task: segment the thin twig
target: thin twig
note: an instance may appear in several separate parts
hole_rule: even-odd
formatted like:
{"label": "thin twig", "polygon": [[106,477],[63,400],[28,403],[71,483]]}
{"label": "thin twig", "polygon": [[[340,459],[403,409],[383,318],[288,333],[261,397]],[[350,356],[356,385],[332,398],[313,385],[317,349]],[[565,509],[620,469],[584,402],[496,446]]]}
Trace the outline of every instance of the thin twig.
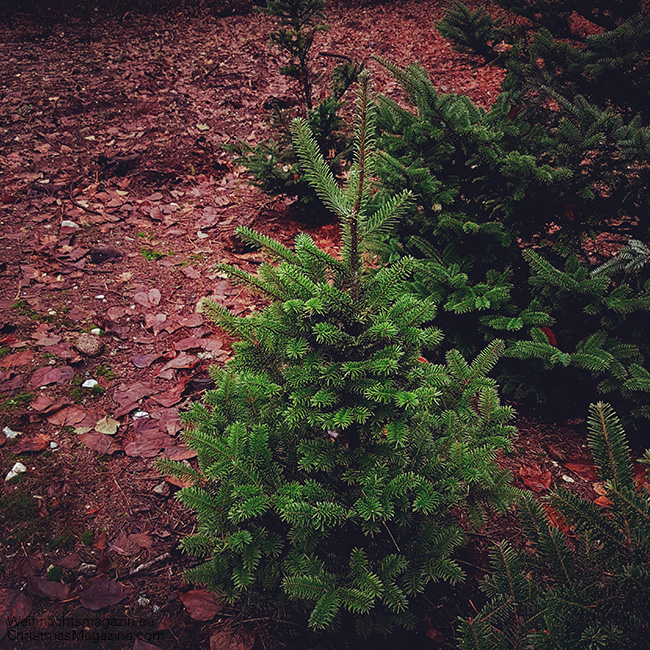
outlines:
{"label": "thin twig", "polygon": [[401,553],[401,550],[394,537],[392,533],[384,520],[382,522],[398,552],[399,553]]}
{"label": "thin twig", "polygon": [[78,202],[74,199],[72,194],[74,186],[77,181],[72,181],[69,186],[69,198],[73,205],[89,213],[101,216],[103,216],[102,213],[87,207]]}
{"label": "thin twig", "polygon": [[143,563],[139,565],[134,569],[129,572],[129,577],[135,575],[157,563],[166,559],[169,559],[171,556],[169,552],[167,552],[147,562]]}
{"label": "thin twig", "polygon": [[353,61],[352,57],[346,55],[335,53],[323,51],[319,52],[320,57],[321,56],[330,57],[348,61],[353,63]]}

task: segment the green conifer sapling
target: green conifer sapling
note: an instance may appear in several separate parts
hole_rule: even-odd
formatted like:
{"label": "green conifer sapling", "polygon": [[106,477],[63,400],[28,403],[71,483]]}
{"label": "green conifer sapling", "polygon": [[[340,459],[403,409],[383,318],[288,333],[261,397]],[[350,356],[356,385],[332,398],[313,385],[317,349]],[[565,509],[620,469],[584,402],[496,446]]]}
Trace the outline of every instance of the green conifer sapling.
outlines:
{"label": "green conifer sapling", "polygon": [[359,633],[386,632],[396,625],[413,626],[417,599],[434,581],[459,582],[464,574],[451,555],[466,537],[451,513],[464,509],[479,523],[486,504],[504,508],[512,495],[508,475],[493,463],[497,448],[507,446],[514,429],[508,424],[513,410],[500,404],[493,380],[486,377],[504,346],[497,340],[470,363],[454,350],[448,353],[446,365],[425,363],[421,351],[439,343],[442,333],[429,324],[436,314],[434,304],[404,291],[413,260],[407,257],[391,266],[374,270],[366,261],[374,236],[381,235],[408,205],[409,192],[398,193],[370,213],[368,209],[374,174],[374,112],[369,74],[363,73],[359,80],[354,161],[344,189],[338,186],[304,119],[293,121],[293,139],[305,174],[318,195],[341,219],[342,243],[340,258],[324,252],[306,233],[297,236],[293,250],[257,232],[240,227],[240,235],[267,251],[276,263],[263,264],[256,275],[225,265],[220,266],[234,280],[266,296],[271,303],[261,313],[237,318],[215,303],[205,301],[206,310],[220,326],[237,337],[234,356],[224,369],[212,368],[216,387],[186,414],[185,440],[198,453],[198,470],[174,462],[160,462],[167,471],[190,480],[193,485],[180,491],[180,501],[197,512],[199,531],[182,542],[183,549],[207,560],[186,573],[187,580],[206,586],[231,602],[250,607],[277,607],[280,614],[298,613],[308,617],[310,627],[322,630],[353,619]]}

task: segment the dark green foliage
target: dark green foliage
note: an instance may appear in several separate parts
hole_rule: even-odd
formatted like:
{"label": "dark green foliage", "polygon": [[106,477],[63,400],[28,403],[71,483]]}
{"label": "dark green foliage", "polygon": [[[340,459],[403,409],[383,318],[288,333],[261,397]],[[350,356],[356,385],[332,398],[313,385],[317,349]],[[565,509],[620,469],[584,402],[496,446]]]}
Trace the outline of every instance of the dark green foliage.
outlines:
{"label": "dark green foliage", "polygon": [[494,38],[497,26],[483,6],[472,12],[463,2],[456,1],[452,10],[448,11],[443,21],[438,24],[438,30],[442,36],[453,41],[456,48],[461,51],[481,55],[488,59],[494,58],[494,53],[491,46]]}
{"label": "dark green foliage", "polygon": [[[549,138],[542,127],[531,130],[521,114],[511,119],[507,95],[502,95],[489,113],[479,109],[466,97],[438,94],[423,69],[415,65],[403,69],[381,61],[401,83],[416,111],[407,110],[381,96],[378,103],[379,145],[386,151],[379,157],[378,170],[382,180],[381,200],[407,187],[416,199],[396,228],[395,237],[383,245],[384,258],[394,260],[405,254],[417,257],[411,290],[434,301],[438,307],[437,323],[448,335],[448,342],[467,354],[474,354],[495,337],[506,341],[506,360],[500,366],[499,381],[504,391],[525,404],[552,404],[554,417],[572,416],[601,393],[613,392],[610,399],[634,417],[650,415],[646,396],[639,400],[639,392],[649,390],[643,363],[649,353],[645,325],[650,296],[643,273],[609,279],[619,269],[642,269],[646,259],[642,243],[632,243],[613,261],[601,266],[594,275],[575,255],[565,257],[572,248],[579,249],[586,225],[575,220],[551,231],[554,200],[562,211],[563,191],[579,197],[575,172],[576,163],[565,157],[566,166],[548,165],[542,151]],[[528,250],[522,259],[522,245],[530,237],[542,244],[553,241],[555,247],[545,246],[544,255]],[[604,209],[600,197],[592,193],[594,214]]]}
{"label": "dark green foliage", "polygon": [[[650,283],[637,289],[625,283],[615,283],[606,273],[592,274],[574,258],[568,259],[562,272],[533,251],[525,251],[524,255],[531,267],[530,285],[538,312],[551,316],[552,322],[545,322],[553,328],[545,331],[531,329],[531,341],[513,341],[505,355],[524,360],[529,366],[526,372],[533,381],[532,372],[538,372],[537,386],[548,386],[550,401],[562,400],[561,393],[566,392],[571,400],[588,400],[598,393],[612,393],[612,399],[629,410],[632,418],[648,417],[647,397],[639,396],[639,391],[648,392],[648,387],[642,382],[635,382],[634,378],[645,372],[641,366],[650,351],[646,334],[646,323],[650,306]],[[510,380],[516,393],[521,394],[522,375],[516,369]],[[483,322],[499,326],[499,320],[489,317]],[[504,332],[498,331],[494,333],[500,337]]]}
{"label": "dark green foliage", "polygon": [[282,612],[303,613],[312,628],[330,628],[352,617],[359,633],[387,632],[395,625],[410,627],[415,624],[414,607],[419,595],[440,579],[454,584],[464,577],[452,554],[466,539],[452,512],[464,511],[479,524],[485,506],[506,507],[512,494],[508,474],[494,463],[496,449],[509,446],[512,408],[500,405],[494,381],[487,377],[504,347],[496,340],[469,362],[458,351],[449,351],[444,364],[426,363],[421,354],[439,344],[442,333],[430,324],[436,312],[433,302],[408,293],[405,283],[415,264],[410,257],[374,271],[365,262],[370,247],[406,210],[411,196],[405,191],[368,210],[376,164],[374,118],[368,74],[360,79],[353,164],[344,190],[338,186],[305,120],[295,120],[291,130],[304,174],[321,200],[342,219],[342,251],[339,259],[320,249],[306,233],[298,236],[292,249],[254,231],[240,228],[241,237],[263,248],[276,263],[263,264],[255,276],[231,266],[219,267],[232,278],[270,299],[268,308],[247,318],[237,318],[215,303],[205,302],[206,310],[220,326],[240,339],[227,368],[211,370],[217,387],[187,413],[184,439],[198,454],[198,471],[179,463],[160,463],[170,472],[190,480],[193,485],[180,493],[181,501],[198,512],[199,532],[183,541],[184,550],[208,560],[187,573],[187,578],[246,606],[274,606]]}
{"label": "dark green foliage", "polygon": [[530,551],[515,551],[507,541],[497,545],[492,553],[492,573],[481,586],[489,601],[476,617],[463,621],[460,628],[462,650],[517,650],[521,648],[579,650],[588,648],[615,650],[640,650],[650,646],[650,495],[645,487],[638,489],[633,477],[631,459],[625,436],[617,417],[608,404],[591,405],[589,421],[589,444],[601,480],[607,487],[611,508],[604,509],[567,491],[558,490],[550,496],[551,508],[574,530],[570,536],[552,525],[546,510],[529,492],[523,499],[520,509],[522,524],[530,543]]}
{"label": "dark green foliage", "polygon": [[[321,203],[317,200],[313,189],[304,178],[292,143],[287,114],[276,103],[273,107],[273,122],[277,130],[278,140],[259,143],[253,147],[243,141],[223,147],[237,154],[236,163],[244,165],[252,174],[256,183],[264,192],[274,195],[288,195],[296,198],[300,209],[312,217],[320,212],[331,217],[330,212],[324,210]],[[339,84],[335,89],[337,93],[331,95],[318,104],[309,114],[307,119],[311,130],[321,149],[325,153],[328,165],[336,177],[348,166],[350,155],[350,145],[344,122],[339,114],[342,105],[340,97],[358,74],[361,69],[355,67],[351,75],[349,66],[338,66],[334,71],[346,69],[337,79]],[[346,84],[344,89],[340,83]]]}
{"label": "dark green foliage", "polygon": [[475,106],[467,97],[438,93],[424,70],[415,64],[403,69],[381,60],[403,87],[417,112],[407,111],[386,98],[380,98],[380,147],[387,153],[380,174],[387,187],[411,187],[425,212],[413,216],[412,232],[424,232],[427,237],[446,231],[445,245],[451,236],[457,249],[469,239],[474,246],[486,243],[490,246],[518,238],[553,248],[562,254],[579,250],[584,237],[594,232],[611,231],[613,217],[627,218],[626,227],[643,239],[650,225],[642,216],[647,197],[642,191],[647,172],[650,131],[636,120],[626,123],[621,115],[595,106],[579,96],[570,100],[554,97],[563,107],[545,121],[533,111],[523,110],[511,92],[503,92],[488,112]]}
{"label": "dark green foliage", "polygon": [[625,279],[632,277],[639,283],[642,278],[646,280],[649,268],[645,266],[650,260],[650,248],[640,241],[634,239],[630,239],[627,245],[621,248],[616,255],[592,271],[592,275],[599,275],[604,273],[611,275],[622,273],[627,276]]}
{"label": "dark green foliage", "polygon": [[[648,123],[650,119],[650,14],[641,1],[615,2],[608,0],[585,2],[534,0],[495,0],[509,13],[508,20],[494,22],[481,8],[473,12],[458,1],[439,25],[440,31],[464,51],[471,51],[505,68],[507,73],[497,105],[505,103],[508,117],[520,133],[521,141],[513,148],[532,157],[538,165],[543,162],[555,169],[562,167],[571,172],[569,177],[549,186],[549,199],[531,212],[523,210],[513,224],[524,237],[535,233],[545,236],[547,223],[552,222],[579,236],[594,231],[611,230],[616,216],[625,220],[631,234],[646,240],[649,229],[647,194],[644,190],[650,180]],[[541,213],[546,210],[546,222]]]}

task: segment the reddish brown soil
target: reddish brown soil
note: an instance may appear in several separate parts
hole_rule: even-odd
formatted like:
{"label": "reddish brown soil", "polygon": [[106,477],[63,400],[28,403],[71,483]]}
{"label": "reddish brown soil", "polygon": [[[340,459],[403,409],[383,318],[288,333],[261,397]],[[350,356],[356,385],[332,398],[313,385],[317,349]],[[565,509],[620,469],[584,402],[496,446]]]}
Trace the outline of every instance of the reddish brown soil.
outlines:
{"label": "reddish brown soil", "polygon": [[[256,13],[233,17],[131,16],[92,24],[70,21],[52,26],[19,19],[12,28],[0,27],[0,166],[0,229],[4,243],[0,263],[0,407],[0,425],[22,433],[13,441],[0,434],[0,491],[4,512],[0,519],[1,587],[29,592],[36,618],[97,616],[100,621],[145,617],[145,640],[161,648],[209,648],[246,647],[262,648],[305,644],[284,636],[288,631],[260,620],[244,622],[245,634],[234,641],[217,636],[245,620],[243,614],[226,608],[206,623],[193,621],[179,596],[189,590],[180,575],[194,561],[176,550],[180,539],[195,528],[193,517],[172,499],[177,488],[151,466],[155,455],[191,460],[192,454],[178,441],[179,413],[205,389],[208,365],[228,359],[230,342],[196,314],[199,301],[206,295],[244,315],[261,303],[228,283],[212,267],[222,261],[253,270],[262,258],[239,247],[231,240],[236,225],[250,225],[289,242],[303,228],[325,247],[335,248],[339,237],[335,223],[314,227],[292,220],[288,202],[261,194],[220,145],[241,139],[253,144],[271,135],[264,105],[274,96],[292,103],[292,84],[278,73],[282,57],[267,45],[272,21]],[[410,0],[356,8],[334,4],[327,13],[331,30],[319,35],[314,52],[342,53],[361,60],[375,53],[399,64],[420,61],[441,90],[463,92],[485,107],[496,97],[500,74],[456,53],[433,30],[447,3]],[[518,477],[522,459],[554,483],[569,474],[560,463],[585,454],[573,433],[521,421],[520,453],[503,460]],[[447,648],[453,641],[452,621],[456,613],[469,612],[474,581],[462,600],[444,612],[434,607],[416,645]],[[86,608],[79,594],[94,581],[123,585],[127,597],[94,613]],[[492,520],[467,556],[468,568],[484,561],[489,540],[518,533],[514,520]],[[7,644],[11,648],[148,648],[131,640],[65,643],[23,640]],[[93,358],[73,347],[81,333],[100,328],[101,353]],[[66,595],[52,594],[39,581],[51,565],[61,566]],[[398,88],[377,63],[370,61],[379,91],[396,94]],[[28,468],[17,482],[7,483],[3,478],[18,460]],[[325,74],[334,59],[317,55],[314,66]],[[79,386],[87,379],[97,380],[103,395]],[[588,494],[590,481],[571,474]],[[35,621],[24,632],[44,631]],[[140,410],[150,417],[133,417]]]}

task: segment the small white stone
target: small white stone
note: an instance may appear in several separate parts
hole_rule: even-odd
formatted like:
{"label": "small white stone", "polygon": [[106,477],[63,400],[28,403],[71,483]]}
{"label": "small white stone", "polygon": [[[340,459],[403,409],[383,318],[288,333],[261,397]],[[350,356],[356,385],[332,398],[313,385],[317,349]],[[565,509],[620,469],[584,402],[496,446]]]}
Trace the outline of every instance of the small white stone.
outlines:
{"label": "small white stone", "polygon": [[49,448],[53,451],[58,451],[59,447],[57,443],[53,441],[51,441],[49,445]]}
{"label": "small white stone", "polygon": [[568,483],[575,483],[575,480],[571,477],[567,475],[562,475],[561,479]]}
{"label": "small white stone", "polygon": [[158,613],[160,610],[161,609],[160,606],[156,605],[153,605],[152,609],[153,613]]}
{"label": "small white stone", "polygon": [[201,352],[197,353],[196,357],[202,360],[212,359],[215,357],[214,356],[211,352],[207,351],[203,351],[205,352]]}
{"label": "small white stone", "polygon": [[206,239],[210,236],[208,234],[200,231],[198,231],[197,234],[197,238],[200,239]]}
{"label": "small white stone", "polygon": [[56,365],[57,362],[56,359],[50,359],[48,362],[49,365]]}
{"label": "small white stone", "polygon": [[101,329],[99,328],[94,328],[90,330],[90,333],[97,336],[101,334]]}
{"label": "small white stone", "polygon": [[4,436],[8,439],[13,439],[22,434],[22,432],[16,431],[14,431],[7,426],[6,425],[3,429]]}
{"label": "small white stone", "polygon": [[80,226],[74,222],[70,220],[63,220],[61,223],[61,227],[64,228],[71,228],[78,229]]}
{"label": "small white stone", "polygon": [[88,379],[82,383],[82,387],[85,388],[91,389],[98,385],[97,381],[93,379]]}
{"label": "small white stone", "polygon": [[5,481],[9,481],[20,474],[26,472],[27,470],[26,466],[21,463],[22,462],[17,462],[6,476]]}
{"label": "small white stone", "polygon": [[145,411],[137,411],[133,416],[134,421],[136,419],[142,418],[149,417],[149,413]]}
{"label": "small white stone", "polygon": [[148,598],[143,597],[139,597],[137,601],[137,604],[141,606],[149,605],[150,601]]}
{"label": "small white stone", "polygon": [[102,300],[106,297],[102,294],[100,294],[95,296],[95,299],[100,300]]}
{"label": "small white stone", "polygon": [[57,314],[56,310],[52,309],[49,309],[48,312],[49,315],[53,316]]}

